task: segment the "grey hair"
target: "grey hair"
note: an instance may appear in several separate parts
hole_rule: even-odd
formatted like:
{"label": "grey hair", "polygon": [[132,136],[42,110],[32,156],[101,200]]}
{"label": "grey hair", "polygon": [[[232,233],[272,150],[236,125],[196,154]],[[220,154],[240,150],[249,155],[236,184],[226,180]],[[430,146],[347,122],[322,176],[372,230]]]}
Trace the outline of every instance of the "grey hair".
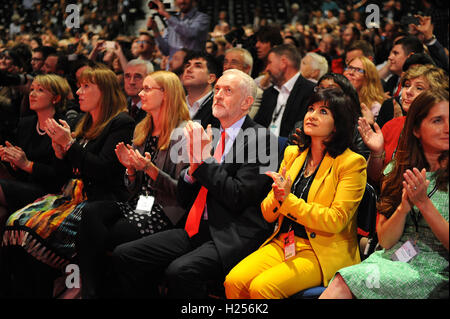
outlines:
{"label": "grey hair", "polygon": [[227,50],[226,49],[225,55],[229,53],[230,52],[238,52],[242,54],[244,62],[243,60],[243,64],[250,68],[248,73],[249,75],[252,73],[253,63],[253,58],[250,52],[247,50],[243,48],[238,47],[234,47]]}
{"label": "grey hair", "polygon": [[146,68],[146,75],[150,74],[150,73],[154,72],[154,68],[152,63],[148,61],[140,59],[132,59],[134,60],[130,60],[127,64],[127,67],[130,66],[144,65]]}
{"label": "grey hair", "polygon": [[313,52],[310,52],[305,55],[306,56],[311,56],[313,62],[312,64],[312,68],[315,70],[319,70],[319,74],[317,79],[319,79],[325,74],[328,72],[328,62],[325,57]]}
{"label": "grey hair", "polygon": [[255,99],[257,95],[257,85],[253,78],[244,72],[237,69],[230,69],[223,72],[222,76],[229,74],[233,74],[239,77],[240,81],[239,86],[241,88],[242,92],[246,94],[246,96],[252,96],[253,99]]}

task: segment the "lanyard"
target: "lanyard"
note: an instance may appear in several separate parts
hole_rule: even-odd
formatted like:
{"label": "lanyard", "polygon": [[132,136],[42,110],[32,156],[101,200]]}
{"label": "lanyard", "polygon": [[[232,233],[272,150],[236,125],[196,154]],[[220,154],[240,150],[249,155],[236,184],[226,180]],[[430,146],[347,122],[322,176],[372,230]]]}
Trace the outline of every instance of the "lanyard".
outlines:
{"label": "lanyard", "polygon": [[279,108],[274,114],[272,121],[272,123],[276,123],[276,122],[278,118],[285,106],[285,102],[284,104],[282,104]]}
{"label": "lanyard", "polygon": [[[419,225],[418,226],[419,220],[420,220],[422,215],[418,212],[412,207],[411,208],[411,217],[415,226],[417,234],[419,231],[418,229]],[[431,198],[437,190],[437,185],[435,185],[431,192],[427,195],[429,199],[430,198]]]}

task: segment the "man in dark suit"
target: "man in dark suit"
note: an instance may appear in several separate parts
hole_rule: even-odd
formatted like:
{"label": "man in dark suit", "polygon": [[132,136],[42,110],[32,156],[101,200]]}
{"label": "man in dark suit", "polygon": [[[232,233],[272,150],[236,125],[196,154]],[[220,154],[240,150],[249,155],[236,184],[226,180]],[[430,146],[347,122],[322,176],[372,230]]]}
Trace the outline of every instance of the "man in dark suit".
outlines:
{"label": "man in dark suit", "polygon": [[153,72],[153,66],[150,62],[138,59],[130,60],[124,70],[124,89],[127,97],[127,101],[129,114],[135,121],[136,124],[140,122],[147,114],[144,110],[141,109],[141,100],[138,94],[142,91],[143,86],[143,82],[146,76],[152,72]]}
{"label": "man in dark suit", "polygon": [[266,70],[269,74],[273,86],[265,90],[262,99],[259,111],[254,118],[255,122],[269,128],[276,136],[287,137],[294,127],[296,122],[303,119],[306,113],[308,100],[313,92],[314,87],[314,83],[306,79],[299,73],[301,57],[294,45],[284,44],[272,48],[268,56],[268,62]]}
{"label": "man in dark suit", "polygon": [[[277,149],[276,138],[266,129],[254,123],[247,114],[256,94],[256,85],[251,77],[241,71],[233,69],[226,71],[216,84],[213,107],[213,115],[219,119],[221,125],[219,142],[213,139],[210,127],[205,131],[199,123],[190,121],[185,129],[190,166],[180,174],[177,195],[180,204],[187,208],[187,217],[184,227],[161,232],[117,247],[113,253],[113,263],[121,291],[126,296],[141,296],[155,290],[164,270],[167,279],[169,296],[179,298],[203,298],[207,296],[206,283],[211,280],[223,281],[227,273],[241,260],[260,246],[269,234],[271,227],[263,218],[260,209],[260,203],[270,189],[271,182],[263,172],[277,167]],[[262,157],[269,153],[269,167],[264,167],[266,161]],[[211,156],[211,150],[214,145],[214,157]],[[200,141],[196,136],[203,137]]]}
{"label": "man in dark suit", "polygon": [[212,114],[213,92],[213,86],[220,74],[220,69],[217,63],[213,57],[204,53],[194,52],[189,52],[185,59],[184,70],[181,79],[183,85],[187,93],[186,99],[190,114],[191,119],[195,121],[200,121],[201,124],[205,129],[209,123],[216,127],[219,125],[218,121]]}

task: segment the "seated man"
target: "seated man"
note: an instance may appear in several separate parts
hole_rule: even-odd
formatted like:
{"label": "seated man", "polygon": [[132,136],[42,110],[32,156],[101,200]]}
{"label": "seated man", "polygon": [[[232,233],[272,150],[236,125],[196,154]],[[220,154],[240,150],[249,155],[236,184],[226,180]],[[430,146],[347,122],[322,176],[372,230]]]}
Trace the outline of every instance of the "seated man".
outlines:
{"label": "seated man", "polygon": [[[210,280],[224,280],[226,274],[241,260],[260,246],[271,230],[270,224],[264,221],[260,209],[260,203],[270,188],[271,180],[263,173],[271,168],[277,167],[277,147],[276,138],[266,129],[253,122],[247,114],[256,94],[256,85],[251,77],[239,70],[227,70],[216,84],[213,106],[213,114],[220,122],[221,138],[212,158],[210,149],[218,143],[212,137],[211,128],[207,127],[208,135],[198,122],[189,122],[184,131],[186,137],[189,157],[190,167],[180,174],[177,193],[178,200],[188,211],[185,227],[160,232],[150,236],[118,246],[113,253],[113,263],[121,295],[129,297],[137,296],[141,297],[156,293],[157,284],[164,271],[168,282],[168,293],[171,298],[203,298],[207,296],[206,283]],[[194,138],[202,135],[202,141]],[[269,153],[270,157],[262,158]]]}

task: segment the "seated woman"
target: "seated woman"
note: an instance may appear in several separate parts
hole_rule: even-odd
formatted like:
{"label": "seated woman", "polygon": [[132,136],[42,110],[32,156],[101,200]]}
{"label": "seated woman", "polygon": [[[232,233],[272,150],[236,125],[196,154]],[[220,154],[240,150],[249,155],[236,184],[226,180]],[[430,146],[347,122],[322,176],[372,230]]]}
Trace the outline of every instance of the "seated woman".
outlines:
{"label": "seated woman", "polygon": [[[184,144],[184,137],[182,128],[189,119],[184,90],[179,79],[173,72],[157,71],[146,77],[143,83],[143,89],[140,94],[143,109],[148,115],[136,126],[133,143],[133,147],[120,142],[116,148],[117,157],[126,168],[126,182],[132,194],[128,202],[110,201],[89,202],[84,208],[77,246],[82,283],[82,298],[97,298],[105,295],[107,291],[103,290],[102,284],[107,266],[107,250],[111,251],[119,244],[138,239],[144,236],[174,227],[185,212],[177,203],[175,194],[180,171],[188,165],[188,160],[184,161],[179,152]],[[149,200],[153,201],[149,206],[142,205]]]}
{"label": "seated woman", "polygon": [[6,164],[0,163],[0,236],[3,236],[3,228],[10,213],[32,202],[45,194],[59,192],[65,181],[59,178],[52,166],[52,162],[56,160],[52,147],[51,139],[44,130],[46,120],[50,118],[63,119],[70,91],[70,87],[66,79],[56,75],[50,74],[46,75],[38,75],[32,82],[29,95],[30,109],[37,114],[21,118],[16,129],[14,140],[6,142],[4,146],[0,145],[0,158]]}
{"label": "seated woman", "polygon": [[[81,110],[85,113],[77,124],[75,132],[71,133],[70,128],[66,122],[61,120],[57,122],[53,119],[47,119],[45,129],[52,142],[53,149],[58,160],[54,162],[54,166],[60,176],[67,176],[73,178],[65,185],[62,194],[49,194],[12,214],[7,222],[3,242],[9,253],[2,261],[10,264],[9,272],[13,272],[14,281],[12,295],[51,297],[53,280],[47,277],[55,275],[55,269],[60,270],[75,259],[75,240],[81,216],[81,210],[86,200],[124,200],[128,195],[123,180],[124,169],[115,155],[115,146],[120,142],[130,143],[134,127],[134,121],[127,113],[126,101],[114,73],[106,68],[87,68],[82,72],[79,83],[80,87],[77,92]],[[37,279],[41,280],[37,287],[32,284]]]}
{"label": "seated woman", "polygon": [[387,174],[383,179],[382,190],[378,206],[380,214],[377,227],[379,242],[384,249],[374,253],[358,265],[340,269],[321,298],[409,298],[415,299],[434,298],[448,298],[449,268],[449,181],[448,173],[449,149],[449,93],[445,89],[421,93],[411,105],[395,157],[386,169]]}
{"label": "seated woman", "polygon": [[[334,73],[327,73],[320,78],[315,88],[315,90],[330,88],[339,88],[352,100],[351,107],[355,120],[353,127],[354,132],[353,139],[353,145],[351,148],[352,150],[368,159],[370,151],[364,143],[358,131],[357,126],[357,119],[362,116],[360,104],[358,95],[356,91],[350,81],[344,76],[340,74]],[[303,127],[303,120],[296,123],[294,130],[289,137],[290,144],[296,143],[296,137],[299,132],[300,128]]]}
{"label": "seated woman", "polygon": [[361,105],[361,110],[365,119],[366,118],[371,125],[377,118],[381,105],[385,99],[384,93],[381,81],[376,68],[372,61],[363,56],[355,58],[349,62],[349,65],[345,68],[344,75],[352,83],[358,94]]}
{"label": "seated woman", "polygon": [[[403,66],[403,73],[400,80],[400,86],[403,88],[407,87],[408,88],[415,87],[415,88],[419,95],[422,88],[427,87],[427,82],[421,81],[420,77],[424,74],[426,69],[430,69],[434,64],[433,60],[427,54],[421,53],[416,53],[407,58]],[[378,116],[376,122],[379,126],[381,128],[389,121],[394,118],[406,115],[406,111],[403,109],[402,104],[403,99],[401,94],[399,95],[385,100],[382,105]],[[407,108],[412,101],[407,100]],[[427,65],[425,69],[419,66],[423,66]]]}
{"label": "seated woman", "polygon": [[[358,119],[358,129],[364,142],[371,152],[369,157],[367,170],[369,179],[374,182],[374,185],[378,184],[382,176],[383,169],[392,159],[398,144],[404,125],[406,116],[399,116],[387,122],[381,130],[376,122],[372,129],[369,122],[364,118]],[[448,76],[442,69],[429,65],[420,65],[416,66],[412,66],[405,75],[408,77],[404,82],[401,94],[402,107],[403,111],[407,113],[411,104],[417,96],[425,90],[441,88],[448,90],[449,86]]]}
{"label": "seated woman", "polygon": [[224,284],[227,298],[286,298],[302,290],[322,284],[326,286],[334,273],[345,265],[349,266],[360,262],[360,258],[357,240],[356,210],[362,198],[366,184],[366,160],[360,155],[355,153],[348,148],[352,140],[352,129],[353,121],[349,98],[337,89],[322,89],[312,95],[305,119],[298,145],[288,146],[279,173],[273,172],[269,173],[274,181],[272,189],[261,205],[263,216],[269,222],[278,222],[275,231],[263,246],[240,262],[227,276]]}

